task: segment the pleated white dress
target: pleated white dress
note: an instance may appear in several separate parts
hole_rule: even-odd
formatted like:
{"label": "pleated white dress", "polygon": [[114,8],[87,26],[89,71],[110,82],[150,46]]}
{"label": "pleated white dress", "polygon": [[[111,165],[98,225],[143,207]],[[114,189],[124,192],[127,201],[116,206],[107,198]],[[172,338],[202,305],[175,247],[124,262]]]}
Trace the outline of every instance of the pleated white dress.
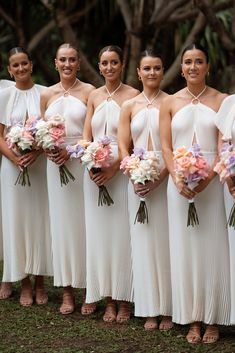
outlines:
{"label": "pleated white dress", "polygon": [[[0,208],[0,261],[3,260],[3,244],[2,240],[3,242],[2,235],[2,222],[1,207]],[[15,82],[8,80],[0,80],[0,90],[1,90],[7,87],[11,86],[15,84]],[[1,192],[0,194],[0,200],[1,198]],[[0,158],[1,160],[1,155]],[[1,206],[1,202],[0,205]]]}
{"label": "pleated white dress", "polygon": [[[128,218],[127,195],[127,178],[119,171],[107,184],[106,186],[114,202],[112,206],[98,206],[98,194],[99,190],[96,184],[90,180],[88,173],[85,174],[84,185],[86,225],[87,253],[87,285],[86,302],[90,303],[98,301],[105,297],[111,297],[115,300],[119,300],[132,301],[132,278],[131,263],[130,234]],[[114,160],[118,157],[117,136],[117,130],[120,112],[120,108],[114,100],[109,101],[105,100],[96,108],[92,120],[92,131],[93,139],[107,135],[113,139],[112,148]]]}
{"label": "pleated white dress", "polygon": [[[59,166],[49,160],[47,166],[47,174],[49,201],[52,241],[54,280],[54,285],[63,287],[70,286],[77,288],[84,288],[86,284],[85,255],[85,224],[83,190],[83,181],[84,169],[77,159],[66,161],[66,165],[75,178],[75,182],[71,180],[67,185],[61,186],[59,175]],[[86,106],[81,100],[71,95],[65,96],[61,96],[50,104],[45,113],[45,118],[48,119],[58,113],[65,117],[65,128],[66,132],[65,145],[70,144],[75,144],[78,140],[82,138],[83,129],[86,112]]]}
{"label": "pleated white dress", "polygon": [[[5,157],[2,157],[1,176],[2,210],[2,220],[4,261],[3,282],[12,282],[24,279],[28,274],[37,275],[52,275],[52,267],[51,242],[49,228],[48,197],[46,179],[46,158],[42,153],[33,164],[28,167],[31,186],[14,185],[20,169]],[[45,88],[35,84],[30,90],[19,90],[15,86],[7,88],[0,92],[1,122],[7,128],[17,123],[24,124],[26,116],[31,117],[40,116],[39,99],[40,101],[40,91]]]}
{"label": "pleated white dress", "polygon": [[[187,227],[188,200],[179,194],[171,178],[169,178],[168,189],[168,206],[172,288],[173,314],[173,321],[180,324],[185,324],[197,321],[201,321],[207,324],[230,324],[230,293],[228,236],[227,237],[225,210],[223,199],[223,188],[216,176],[205,189],[194,198],[200,225],[193,227]],[[207,106],[200,103],[194,105],[190,103],[178,111],[172,118],[172,144],[174,150],[182,146],[190,147],[195,136],[197,142],[200,146],[203,154],[211,165],[214,160],[217,149],[217,137],[218,133],[214,122],[215,112]]]}
{"label": "pleated white dress", "polygon": [[[225,98],[215,118],[215,122],[218,127],[222,133],[224,140],[231,141],[235,147],[235,94]],[[231,284],[230,282],[231,288],[231,311],[230,324],[235,325],[235,231],[232,227],[228,227],[229,246],[230,256],[230,278]],[[227,220],[228,219],[230,211],[235,201],[232,197],[228,189],[227,184],[225,184],[224,189],[224,196],[226,211]]]}
{"label": "pleated white dress", "polygon": [[[149,218],[149,223],[142,224],[138,223],[134,224],[135,216],[139,206],[140,201],[139,197],[135,194],[132,182],[129,182],[128,193],[132,251],[133,267],[133,280],[135,311],[135,316],[148,317],[154,317],[160,315],[165,315],[169,316],[172,314],[171,303],[171,289],[170,266],[169,243],[167,207],[167,177],[160,185],[146,197],[146,202]],[[131,124],[131,131],[134,147],[143,148],[147,150],[149,138],[151,139],[154,150],[160,158],[160,169],[164,167],[161,150],[159,131],[159,110],[156,108],[144,108],[137,113],[132,119]]]}

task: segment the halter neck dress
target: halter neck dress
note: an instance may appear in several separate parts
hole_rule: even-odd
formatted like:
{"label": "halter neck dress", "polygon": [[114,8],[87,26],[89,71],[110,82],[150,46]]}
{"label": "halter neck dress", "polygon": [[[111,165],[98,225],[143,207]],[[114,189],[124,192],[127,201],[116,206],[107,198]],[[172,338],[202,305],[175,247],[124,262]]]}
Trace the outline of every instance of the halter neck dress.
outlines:
{"label": "halter neck dress", "polygon": [[[2,157],[1,176],[2,210],[2,223],[4,251],[4,261],[3,282],[12,282],[22,280],[28,275],[52,275],[51,243],[49,225],[48,200],[46,177],[46,158],[42,153],[33,164],[28,167],[31,186],[14,185],[20,169],[4,156]],[[40,97],[40,92],[45,88],[35,84],[31,89],[25,90],[21,90],[13,86],[0,91],[1,123],[6,126],[6,131],[12,126],[16,124],[24,124],[27,117],[40,117],[40,109],[39,105]]]}
{"label": "halter neck dress", "polygon": [[[86,302],[90,303],[98,301],[105,297],[111,297],[115,300],[120,300],[131,301],[132,297],[132,280],[131,263],[130,234],[128,218],[127,197],[127,179],[119,170],[116,175],[105,185],[114,201],[114,204],[110,206],[98,206],[98,186],[92,181],[87,173],[84,179],[85,212],[86,220],[87,258],[87,285]],[[120,106],[113,100],[104,100],[95,110],[92,119],[92,135],[94,140],[107,134],[113,140],[112,145],[112,150],[115,161],[118,157],[117,134],[117,130],[120,112]]]}
{"label": "halter neck dress", "polygon": [[[67,185],[61,186],[60,182],[58,165],[48,159],[47,166],[47,176],[49,200],[50,219],[51,223],[52,247],[53,257],[54,285],[63,287],[70,286],[77,288],[84,288],[86,285],[85,242],[85,223],[83,194],[83,181],[84,169],[77,159],[67,161],[66,165],[75,178],[75,181],[70,181]],[[86,112],[86,106],[81,100],[71,95],[66,96],[61,96],[52,102],[48,107],[45,113],[45,119],[48,120],[58,113],[64,116],[66,133],[65,140],[65,146],[69,144],[76,144],[82,137],[84,123]]]}
{"label": "halter neck dress", "polygon": [[[197,321],[201,321],[207,324],[229,324],[230,302],[229,257],[228,240],[222,186],[216,176],[203,191],[194,197],[200,225],[193,227],[187,227],[188,200],[179,194],[170,176],[168,186],[168,206],[172,288],[173,314],[173,321],[180,324],[186,324]],[[173,150],[183,146],[189,149],[195,139],[200,146],[202,152],[211,166],[213,164],[217,151],[218,131],[214,123],[215,112],[209,107],[199,102],[198,104],[188,104],[176,112],[172,119],[172,142]]]}
{"label": "halter neck dress", "polygon": [[[160,315],[169,316],[172,314],[171,303],[171,289],[170,266],[169,242],[167,208],[167,197],[166,193],[167,185],[167,177],[162,183],[147,196],[145,201],[148,209],[149,222],[142,224],[138,223],[134,224],[135,216],[139,206],[140,198],[135,194],[132,182],[129,181],[128,193],[129,213],[129,218],[131,233],[132,256],[133,262],[133,281],[135,312],[135,316],[148,317],[154,317]],[[131,122],[131,134],[134,147],[148,149],[149,138],[152,143],[153,149],[159,157],[160,161],[160,169],[164,168],[160,143],[159,128],[159,109],[155,108],[148,109],[147,107],[136,113]]]}
{"label": "halter neck dress", "polygon": [[[235,148],[235,95],[232,95],[225,98],[215,118],[215,123],[223,135],[224,140],[231,141]],[[230,266],[231,304],[231,309],[230,324],[233,325],[235,324],[235,231],[232,227],[228,227],[229,246],[230,258]],[[224,186],[224,198],[226,210],[226,216],[228,220],[230,212],[235,200],[231,195],[228,188],[226,183]]]}

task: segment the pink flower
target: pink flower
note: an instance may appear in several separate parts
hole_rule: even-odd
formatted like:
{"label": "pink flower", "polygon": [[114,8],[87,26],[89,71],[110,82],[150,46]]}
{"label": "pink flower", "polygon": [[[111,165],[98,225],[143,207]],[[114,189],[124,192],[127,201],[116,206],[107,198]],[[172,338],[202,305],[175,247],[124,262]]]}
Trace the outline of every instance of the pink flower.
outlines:
{"label": "pink flower", "polygon": [[64,127],[60,126],[54,126],[49,129],[49,133],[53,140],[58,143],[63,143],[64,141],[62,137],[64,136],[65,131]]}
{"label": "pink flower", "polygon": [[95,163],[95,167],[100,168],[105,166],[109,166],[108,160],[109,162],[110,158],[110,153],[111,151],[110,146],[104,146],[103,148],[99,148],[96,152],[94,157]]}

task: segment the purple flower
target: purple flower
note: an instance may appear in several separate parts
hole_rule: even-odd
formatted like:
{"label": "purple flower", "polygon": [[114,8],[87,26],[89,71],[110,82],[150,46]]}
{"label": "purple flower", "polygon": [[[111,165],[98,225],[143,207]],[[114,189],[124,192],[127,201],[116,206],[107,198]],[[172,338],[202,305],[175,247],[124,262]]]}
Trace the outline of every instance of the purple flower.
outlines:
{"label": "purple flower", "polygon": [[200,156],[202,155],[200,147],[198,144],[194,143],[191,147],[190,150],[195,157]]}
{"label": "purple flower", "polygon": [[189,184],[197,182],[199,182],[201,179],[200,173],[199,175],[198,172],[194,172],[196,173],[190,174],[189,175],[187,179],[187,183]]}
{"label": "purple flower", "polygon": [[233,145],[228,142],[224,142],[222,145],[221,149],[221,153],[224,152],[228,151],[232,151],[233,149]]}
{"label": "purple flower", "polygon": [[70,156],[70,158],[81,158],[83,156],[85,149],[80,145],[78,144],[73,146],[69,145],[65,148]]}
{"label": "purple flower", "polygon": [[133,149],[133,152],[135,156],[141,158],[139,159],[143,159],[144,153],[145,155],[145,150],[142,148],[137,148],[137,147]]}
{"label": "purple flower", "polygon": [[106,135],[104,135],[104,136],[99,138],[98,141],[100,143],[104,145],[109,145],[112,141],[110,137]]}

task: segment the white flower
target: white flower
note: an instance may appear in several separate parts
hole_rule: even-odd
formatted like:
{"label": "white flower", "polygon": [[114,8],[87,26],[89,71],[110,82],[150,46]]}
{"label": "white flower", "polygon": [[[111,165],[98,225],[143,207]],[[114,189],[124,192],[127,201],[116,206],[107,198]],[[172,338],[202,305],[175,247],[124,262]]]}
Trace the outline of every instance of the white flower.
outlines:
{"label": "white flower", "polygon": [[86,150],[88,152],[86,153],[92,154],[96,152],[100,147],[99,143],[94,141],[95,142],[93,142],[88,146]]}
{"label": "white flower", "polygon": [[18,126],[13,126],[10,130],[8,134],[7,135],[7,139],[12,143],[16,143],[21,139],[22,133],[22,127]]}
{"label": "white flower", "polygon": [[92,155],[86,150],[84,154],[81,158],[81,160],[82,164],[86,166],[89,171],[94,165],[94,162],[92,158]]}
{"label": "white flower", "polygon": [[24,137],[22,137],[20,141],[18,143],[18,147],[22,150],[32,149],[31,148],[32,146],[34,141]]}
{"label": "white flower", "polygon": [[53,126],[63,124],[65,122],[65,118],[61,115],[57,113],[57,114],[49,118],[51,119],[48,120],[48,124],[51,125],[55,125]]}

